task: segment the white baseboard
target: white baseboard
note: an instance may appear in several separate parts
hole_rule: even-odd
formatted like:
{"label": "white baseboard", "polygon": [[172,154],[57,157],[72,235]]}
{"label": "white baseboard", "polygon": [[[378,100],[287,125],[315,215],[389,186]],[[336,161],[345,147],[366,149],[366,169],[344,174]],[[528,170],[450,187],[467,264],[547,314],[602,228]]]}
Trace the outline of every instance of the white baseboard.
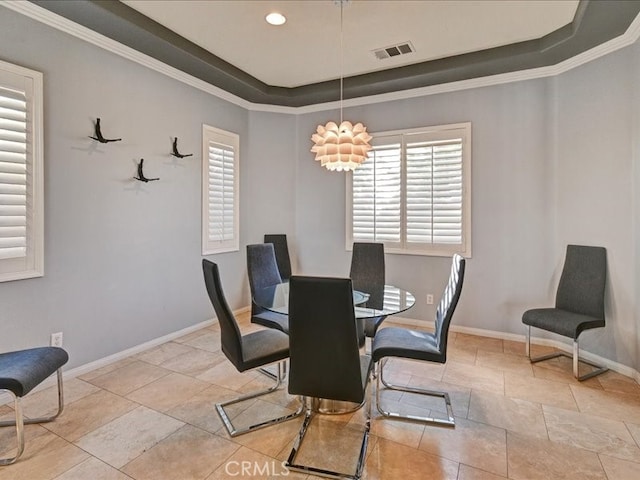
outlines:
{"label": "white baseboard", "polygon": [[[611,370],[632,378],[640,383],[640,372],[630,367],[625,365],[589,352],[581,348],[580,353],[580,357],[602,366],[605,366]],[[450,331],[473,335],[520,342],[526,341],[526,335],[522,335],[469,327],[454,325],[450,325]],[[573,346],[560,340],[551,339],[536,337],[531,337],[532,344],[554,347],[571,355]],[[385,320],[385,324],[396,324],[400,326],[406,326],[431,327],[433,322],[424,321],[416,319],[401,317],[389,317]]]}
{"label": "white baseboard", "polygon": [[[114,354],[63,372],[64,379],[69,379],[77,377],[96,369],[103,367],[123,359],[150,349],[218,322],[216,317],[135,346]],[[470,327],[451,325],[450,330],[455,332],[512,341],[524,342],[527,336]],[[581,349],[581,356],[594,363],[605,366],[612,370],[635,379],[640,382],[640,372],[630,367],[585,351]],[[424,327],[431,327],[431,322],[406,317],[390,316],[385,320],[385,324],[390,325]],[[532,343],[538,345],[551,346],[571,354],[573,346],[558,340],[532,337]],[[55,384],[55,377],[52,376],[33,390],[37,391]],[[8,393],[0,395],[0,405],[12,401],[11,395]],[[250,311],[250,307],[243,307],[234,311],[234,315],[239,315]]]}

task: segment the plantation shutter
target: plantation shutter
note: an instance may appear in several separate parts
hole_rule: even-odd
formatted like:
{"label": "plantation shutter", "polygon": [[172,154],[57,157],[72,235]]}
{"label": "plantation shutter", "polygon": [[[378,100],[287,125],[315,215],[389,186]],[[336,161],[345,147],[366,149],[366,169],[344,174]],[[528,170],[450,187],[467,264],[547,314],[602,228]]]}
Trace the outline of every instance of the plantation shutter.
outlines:
{"label": "plantation shutter", "polygon": [[444,141],[413,141],[410,136],[406,148],[407,163],[406,186],[407,209],[406,220],[407,229],[406,240],[408,244],[449,244],[458,245],[462,244],[462,192],[463,188],[462,167],[462,137]]}
{"label": "plantation shutter", "polygon": [[369,153],[369,158],[354,171],[352,178],[352,211],[353,241],[370,242],[379,242],[387,244],[399,244],[401,240],[402,205],[401,168],[402,160],[400,138],[395,136],[390,138],[380,138],[373,141],[373,149]]}
{"label": "plantation shutter", "polygon": [[41,131],[42,79],[41,74],[0,61],[0,281],[13,280],[43,275],[43,248]]}
{"label": "plantation shutter", "polygon": [[203,161],[206,165],[206,182],[203,193],[203,209],[207,212],[203,227],[203,254],[216,253],[223,251],[238,250],[238,171],[238,139],[236,135],[210,127],[206,127],[204,136],[205,140],[203,150],[205,154]]}

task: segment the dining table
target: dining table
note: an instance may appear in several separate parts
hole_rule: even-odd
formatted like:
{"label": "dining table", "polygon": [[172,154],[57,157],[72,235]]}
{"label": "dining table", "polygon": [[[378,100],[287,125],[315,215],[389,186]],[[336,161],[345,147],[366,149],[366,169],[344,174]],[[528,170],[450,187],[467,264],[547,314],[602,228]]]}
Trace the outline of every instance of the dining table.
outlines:
{"label": "dining table", "polygon": [[[410,309],[415,304],[415,297],[411,292],[393,285],[385,284],[366,292],[358,290],[353,290],[354,310],[356,320],[360,322],[359,331],[364,332],[362,322],[367,318],[395,315]],[[283,315],[288,315],[289,299],[289,282],[284,282],[279,284],[257,289],[254,293],[252,302],[265,309]],[[358,409],[363,405],[351,402],[317,398],[313,398],[311,402],[312,407],[316,412],[326,414],[339,414],[348,413]]]}

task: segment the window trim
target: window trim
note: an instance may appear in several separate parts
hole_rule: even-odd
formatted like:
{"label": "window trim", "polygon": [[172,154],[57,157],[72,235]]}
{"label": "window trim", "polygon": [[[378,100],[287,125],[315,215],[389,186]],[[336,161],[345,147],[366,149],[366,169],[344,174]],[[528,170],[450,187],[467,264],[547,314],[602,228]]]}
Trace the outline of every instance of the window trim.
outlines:
{"label": "window trim", "polygon": [[28,252],[24,263],[28,263],[26,268],[15,268],[9,263],[9,259],[0,262],[10,266],[6,267],[0,265],[0,282],[4,282],[44,276],[44,165],[43,88],[43,73],[6,62],[0,60],[0,70],[9,74],[23,77],[26,83],[32,84],[28,92],[27,111],[27,122],[31,125],[27,138],[27,162],[32,164],[31,188],[28,193],[30,208],[27,213],[29,227],[27,239],[27,246]]}
{"label": "window trim", "polygon": [[[226,131],[203,123],[202,136],[202,196],[201,201],[202,217],[201,221],[202,235],[202,256],[228,252],[239,251],[239,199],[240,195],[239,188],[239,170],[240,162],[239,135],[235,133]],[[209,240],[208,232],[209,228],[208,194],[209,172],[209,142],[213,140],[223,144],[227,144],[233,147],[234,151],[234,220],[233,239],[215,242]]]}
{"label": "window trim", "polygon": [[[438,125],[401,130],[396,130],[371,133],[372,137],[400,136],[415,134],[436,134],[440,133],[446,135],[447,131],[459,130],[463,131],[462,145],[463,149],[462,154],[462,243],[457,245],[434,244],[432,247],[426,248],[419,246],[412,247],[406,244],[406,192],[406,158],[404,154],[404,142],[402,142],[402,163],[401,180],[402,184],[401,197],[401,238],[400,247],[385,243],[385,253],[408,255],[435,256],[450,256],[455,252],[467,258],[472,257],[472,243],[471,196],[472,126],[471,122],[463,122],[454,124]],[[353,236],[353,172],[349,172],[346,176],[345,229],[345,249],[350,252],[354,241]]]}

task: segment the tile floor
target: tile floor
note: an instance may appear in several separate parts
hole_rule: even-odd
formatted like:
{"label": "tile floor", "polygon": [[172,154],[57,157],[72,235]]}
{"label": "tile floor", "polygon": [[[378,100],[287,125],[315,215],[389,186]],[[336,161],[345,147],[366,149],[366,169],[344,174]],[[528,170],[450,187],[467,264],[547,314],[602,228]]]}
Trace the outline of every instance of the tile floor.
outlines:
{"label": "tile floor", "polygon": [[[364,479],[430,479],[475,480],[519,479],[634,480],[640,478],[640,386],[633,380],[612,371],[582,383],[573,380],[569,358],[531,365],[524,356],[524,344],[456,333],[451,334],[448,361],[444,366],[397,360],[389,361],[386,376],[398,383],[449,391],[457,422],[454,429],[379,418],[375,410],[364,475]],[[316,478],[283,470],[282,462],[287,458],[302,419],[298,419],[231,439],[226,432],[214,408],[215,403],[264,386],[267,378],[255,372],[238,374],[220,351],[218,329],[215,325],[65,382],[66,410],[54,423],[26,426],[27,449],[18,464],[0,468],[0,480],[191,480],[210,480],[240,478]],[[299,454],[299,461],[335,469],[353,469],[364,422],[363,410],[345,415],[316,417]],[[281,390],[230,409],[237,426],[296,408],[296,400]],[[413,395],[388,392],[382,396],[388,406],[407,411],[438,414],[444,407],[437,399],[431,402]],[[56,408],[53,388],[32,394],[23,400],[27,416],[41,415]],[[13,440],[13,429],[0,428],[0,450],[7,455]],[[238,319],[244,332],[255,328],[244,314]],[[9,418],[11,410],[9,406],[0,406],[0,416]]]}

